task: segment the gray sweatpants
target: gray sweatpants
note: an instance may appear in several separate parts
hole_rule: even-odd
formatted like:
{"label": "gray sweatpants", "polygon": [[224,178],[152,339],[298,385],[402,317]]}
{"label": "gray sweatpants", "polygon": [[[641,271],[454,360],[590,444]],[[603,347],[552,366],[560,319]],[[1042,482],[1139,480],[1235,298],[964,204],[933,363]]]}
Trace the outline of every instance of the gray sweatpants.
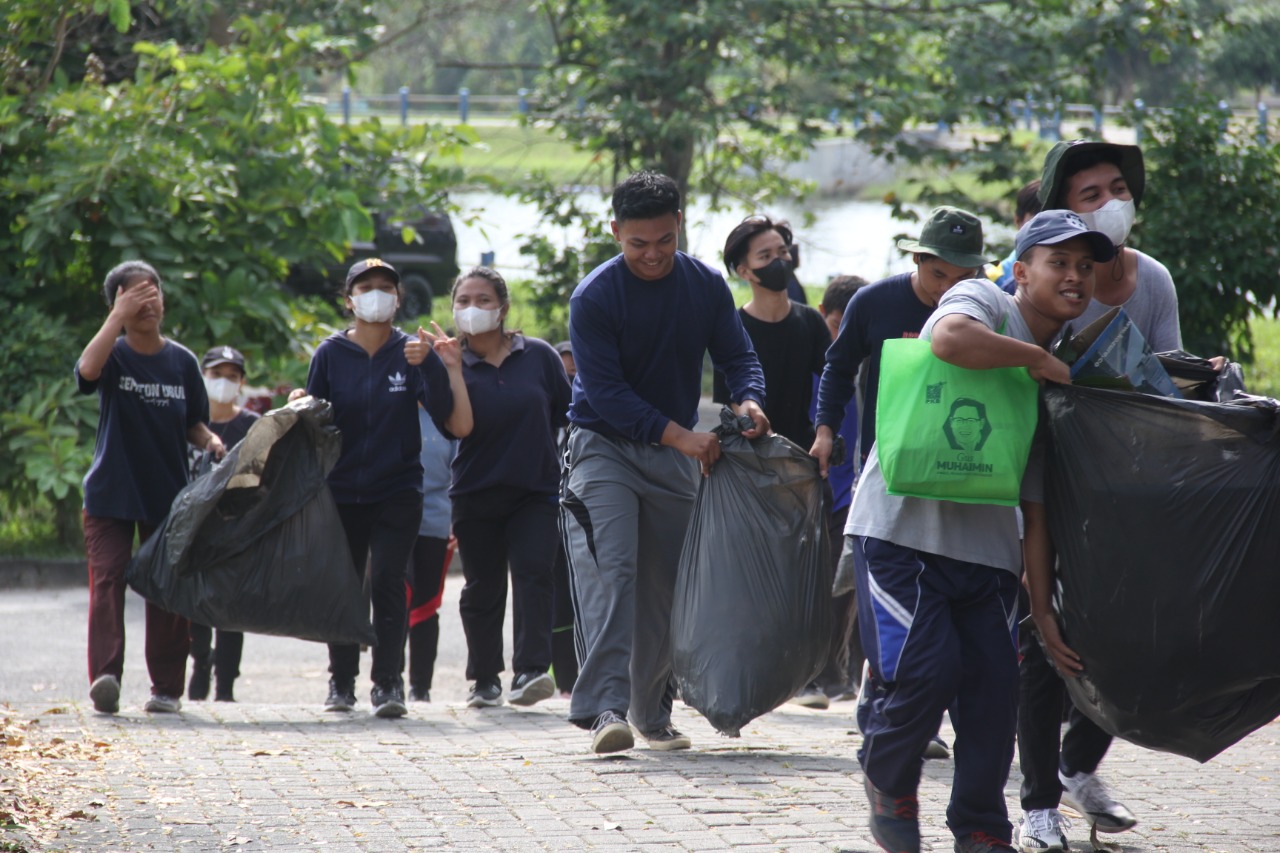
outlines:
{"label": "gray sweatpants", "polygon": [[613,438],[580,427],[571,431],[561,508],[563,534],[572,583],[580,671],[572,693],[570,720],[587,728],[606,709],[625,714],[640,732],[655,731],[669,725],[675,684],[671,677],[670,619],[678,562],[699,481],[697,462],[672,448]]}

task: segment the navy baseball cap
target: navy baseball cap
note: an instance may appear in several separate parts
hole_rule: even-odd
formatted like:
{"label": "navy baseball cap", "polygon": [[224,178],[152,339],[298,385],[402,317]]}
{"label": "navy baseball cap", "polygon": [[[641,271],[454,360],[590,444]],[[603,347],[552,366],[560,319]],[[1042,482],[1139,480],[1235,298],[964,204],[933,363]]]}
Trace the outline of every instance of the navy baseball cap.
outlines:
{"label": "navy baseball cap", "polygon": [[399,285],[401,279],[400,274],[388,263],[379,258],[374,257],[358,261],[350,267],[345,280],[345,286],[348,290],[354,282],[364,274],[374,270],[385,272]]}
{"label": "navy baseball cap", "polygon": [[239,368],[243,373],[245,368],[245,358],[239,351],[229,346],[218,346],[207,351],[203,357],[201,364],[202,369],[206,369],[223,364],[230,364]]}
{"label": "navy baseball cap", "polygon": [[1028,250],[1038,245],[1055,245],[1077,237],[1083,237],[1089,242],[1095,262],[1107,262],[1116,255],[1116,248],[1109,237],[1101,232],[1090,230],[1079,215],[1068,210],[1056,209],[1043,211],[1034,217],[1019,230],[1016,236],[1016,257],[1020,261]]}

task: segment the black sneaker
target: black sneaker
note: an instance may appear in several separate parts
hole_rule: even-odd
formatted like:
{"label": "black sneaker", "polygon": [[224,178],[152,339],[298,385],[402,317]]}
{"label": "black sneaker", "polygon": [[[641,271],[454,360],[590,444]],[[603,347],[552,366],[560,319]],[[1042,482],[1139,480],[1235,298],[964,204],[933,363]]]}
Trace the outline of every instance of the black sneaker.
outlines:
{"label": "black sneaker", "polygon": [[349,712],[353,710],[356,704],[356,700],[353,680],[339,683],[337,679],[330,678],[329,693],[323,709],[328,712]]}
{"label": "black sneaker", "polygon": [[640,732],[650,749],[658,751],[672,751],[690,749],[692,740],[669,724],[658,730],[647,732]]}
{"label": "black sneaker", "polygon": [[547,672],[543,671],[520,672],[514,680],[507,699],[512,705],[525,706],[530,706],[550,697],[555,693],[555,682]]}
{"label": "black sneaker", "polygon": [[595,754],[604,754],[623,751],[632,748],[634,744],[634,737],[630,727],[620,713],[610,710],[601,713],[596,719],[591,729],[593,737],[592,749]]}
{"label": "black sneaker", "polygon": [[193,663],[192,673],[188,684],[187,699],[194,701],[202,701],[207,699],[210,691],[212,666],[211,662],[201,662],[197,661]]}
{"label": "black sneaker", "polygon": [[215,690],[214,701],[219,702],[235,702],[233,684],[218,683]]}
{"label": "black sneaker", "polygon": [[484,679],[473,683],[467,702],[467,708],[479,708],[499,706],[503,703],[501,684],[497,679]]}
{"label": "black sneaker", "polygon": [[430,690],[424,687],[416,686],[411,686],[410,691],[410,697],[412,701],[419,702],[431,702]]}
{"label": "black sneaker", "polygon": [[956,853],[1017,853],[1016,849],[1010,843],[982,831],[978,831],[956,839],[953,848]]}
{"label": "black sneaker", "polygon": [[920,853],[920,841],[918,817],[918,801],[916,796],[894,797],[875,788],[870,779],[864,776],[865,788],[871,809],[869,825],[872,836],[886,853]]}
{"label": "black sneaker", "polygon": [[407,708],[404,702],[403,689],[397,681],[381,684],[375,684],[371,693],[371,702],[373,706],[375,716],[383,718],[395,718],[403,716],[407,713]]}

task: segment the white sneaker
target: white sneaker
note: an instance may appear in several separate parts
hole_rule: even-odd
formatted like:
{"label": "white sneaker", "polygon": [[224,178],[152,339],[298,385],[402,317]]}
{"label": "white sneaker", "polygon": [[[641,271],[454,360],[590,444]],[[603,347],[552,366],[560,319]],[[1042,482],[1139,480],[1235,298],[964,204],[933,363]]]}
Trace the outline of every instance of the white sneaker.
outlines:
{"label": "white sneaker", "polygon": [[805,707],[822,710],[829,708],[830,700],[826,693],[813,684],[807,686],[789,700],[790,703]]}
{"label": "white sneaker", "polygon": [[1062,803],[1079,813],[1086,822],[1100,832],[1117,833],[1132,829],[1137,823],[1136,817],[1126,808],[1112,797],[1104,784],[1095,774],[1081,773],[1069,776],[1059,771],[1059,778],[1063,786]]}
{"label": "white sneaker", "polygon": [[144,706],[144,711],[151,713],[177,713],[181,708],[181,701],[179,698],[167,696],[160,694],[153,694]]}
{"label": "white sneaker", "polygon": [[1036,853],[1040,851],[1069,851],[1070,849],[1064,830],[1069,827],[1069,821],[1056,809],[1039,809],[1025,812],[1017,834],[1021,850],[1025,853]]}

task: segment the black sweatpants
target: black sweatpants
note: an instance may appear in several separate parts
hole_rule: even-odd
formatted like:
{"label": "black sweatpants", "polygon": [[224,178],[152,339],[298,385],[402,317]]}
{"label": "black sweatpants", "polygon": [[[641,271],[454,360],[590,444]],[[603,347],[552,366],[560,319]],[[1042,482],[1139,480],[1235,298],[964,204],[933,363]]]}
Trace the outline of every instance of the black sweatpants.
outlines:
{"label": "black sweatpants", "polygon": [[[371,574],[371,599],[376,644],[372,651],[371,677],[375,684],[402,686],[407,619],[406,570],[422,515],[422,494],[415,491],[405,491],[372,504],[338,504],[337,508],[347,537],[355,570],[362,578],[367,564]],[[330,672],[338,682],[354,681],[359,671],[359,645],[329,644]]]}
{"label": "black sweatpants", "polygon": [[553,569],[559,542],[557,496],[498,487],[454,497],[453,528],[463,565],[465,584],[460,597],[460,615],[468,645],[466,676],[469,680],[496,679],[504,669],[503,629],[507,597],[507,577],[510,572],[513,601],[513,670],[517,673],[550,669],[554,604]]}

